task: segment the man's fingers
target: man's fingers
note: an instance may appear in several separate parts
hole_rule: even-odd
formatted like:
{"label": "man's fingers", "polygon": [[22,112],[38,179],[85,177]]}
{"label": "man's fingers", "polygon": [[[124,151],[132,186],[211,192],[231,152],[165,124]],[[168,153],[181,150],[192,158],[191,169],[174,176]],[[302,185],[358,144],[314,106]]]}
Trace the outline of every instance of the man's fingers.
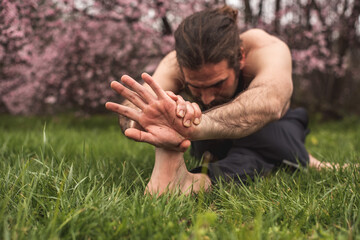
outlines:
{"label": "man's fingers", "polygon": [[111,83],[111,88],[124,97],[136,106],[141,109],[143,109],[145,105],[144,100],[136,93],[127,88],[120,83],[115,81],[114,81],[112,82]]}
{"label": "man's fingers", "polygon": [[149,74],[145,73],[144,72],[141,76],[144,81],[150,86],[158,97],[164,99],[164,98],[168,98],[168,96],[165,92],[154,80]]}
{"label": "man's fingers", "polygon": [[194,118],[193,122],[195,125],[199,125],[201,121],[201,119],[202,113],[200,108],[197,103],[193,102],[190,104],[192,104],[194,111]]}
{"label": "man's fingers", "polygon": [[193,120],[195,111],[192,104],[188,101],[186,101],[186,113],[183,119],[183,125],[186,127],[191,127]]}
{"label": "man's fingers", "polygon": [[191,144],[190,140],[184,140],[179,146],[179,150],[182,152],[184,152],[189,148]]}
{"label": "man's fingers", "polygon": [[125,106],[115,103],[111,102],[107,102],[105,106],[107,109],[114,112],[129,118],[137,122],[138,122],[140,117],[140,113],[134,109],[129,107]]}
{"label": "man's fingers", "polygon": [[145,131],[142,131],[138,129],[134,128],[129,128],[124,132],[125,136],[126,136],[129,138],[139,142],[145,142],[155,146],[157,146],[156,142],[153,135]]}
{"label": "man's fingers", "polygon": [[178,100],[178,96],[171,91],[166,91],[166,94],[171,98],[173,99],[171,100],[177,101]]}
{"label": "man's fingers", "polygon": [[177,106],[176,107],[176,112],[177,116],[183,118],[185,116],[187,109],[185,100],[184,100],[179,94],[178,99],[176,102]]}
{"label": "man's fingers", "polygon": [[[145,131],[142,131],[135,128],[128,128],[124,133],[127,137],[134,140],[138,142],[145,142],[151,144],[151,145],[159,147],[155,137],[152,134]],[[189,148],[191,144],[190,140],[183,140],[178,147],[174,147],[168,148],[174,151],[179,151],[184,152]],[[160,146],[163,147],[165,146]]]}
{"label": "man's fingers", "polygon": [[134,79],[127,75],[123,75],[120,80],[132,89],[141,97],[148,103],[152,102],[154,100],[154,96],[143,86],[136,81]]}
{"label": "man's fingers", "polygon": [[[183,118],[183,125],[186,127],[190,127],[193,122],[196,125],[200,124],[201,120],[202,113],[200,108],[197,104],[193,102],[191,103],[187,101],[185,101],[182,97],[178,95],[177,98],[179,99],[175,102],[177,103],[177,107],[176,112],[177,116]],[[172,97],[172,95],[169,96]]]}

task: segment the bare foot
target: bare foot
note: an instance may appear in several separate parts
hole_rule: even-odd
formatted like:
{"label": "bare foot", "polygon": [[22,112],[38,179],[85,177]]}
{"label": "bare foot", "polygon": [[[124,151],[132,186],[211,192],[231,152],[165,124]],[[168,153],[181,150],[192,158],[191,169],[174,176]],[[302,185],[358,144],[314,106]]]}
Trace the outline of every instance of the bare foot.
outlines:
{"label": "bare foot", "polygon": [[341,166],[338,164],[334,164],[327,162],[321,162],[315,158],[310,154],[309,155],[309,167],[312,167],[318,169],[316,170],[327,169],[334,169],[332,168],[338,169],[342,168],[343,169],[348,167],[349,165],[350,164],[345,164]]}
{"label": "bare foot", "polygon": [[160,179],[156,179],[152,176],[146,188],[145,193],[153,195],[155,194],[160,195],[166,192],[182,193],[183,194],[188,195],[192,193],[196,193],[202,190],[208,190],[211,184],[211,182],[207,175],[203,174],[193,174],[188,172],[186,177],[180,178],[176,177],[172,180],[167,182]]}
{"label": "bare foot", "polygon": [[183,157],[183,153],[157,148],[156,150],[155,165],[149,182],[146,187],[145,194],[148,193],[152,195],[156,194],[160,195],[164,193],[169,191],[174,192],[179,192],[187,195],[193,193],[199,192],[201,190],[207,190],[211,186],[211,182],[209,178],[206,174],[194,174],[189,172],[186,167]]}

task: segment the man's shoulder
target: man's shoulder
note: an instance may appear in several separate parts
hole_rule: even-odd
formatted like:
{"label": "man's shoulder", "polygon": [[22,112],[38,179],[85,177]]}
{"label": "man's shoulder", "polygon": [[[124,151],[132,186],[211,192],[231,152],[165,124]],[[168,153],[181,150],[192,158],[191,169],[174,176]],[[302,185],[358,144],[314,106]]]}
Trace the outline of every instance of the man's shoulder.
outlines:
{"label": "man's shoulder", "polygon": [[274,44],[285,44],[285,43],[275,36],[270,34],[265,31],[261,29],[254,28],[246,31],[240,34],[240,39],[242,40],[242,44],[245,50],[252,50],[261,48],[273,45]]}
{"label": "man's shoulder", "polygon": [[285,71],[287,75],[291,70],[291,55],[288,46],[282,41],[278,38],[260,29],[252,29],[247,31],[240,35],[245,54],[245,66],[243,69],[244,75],[249,76],[253,78],[259,74],[264,73],[268,74],[276,70],[277,74]]}
{"label": "man's shoulder", "polygon": [[240,37],[256,36],[260,36],[264,37],[271,36],[273,36],[265,31],[265,30],[257,28],[253,28],[253,29],[246,30],[246,31],[240,34]]}
{"label": "man's shoulder", "polygon": [[178,63],[176,57],[176,51],[174,50],[170,52],[163,58],[163,60],[166,64],[170,66],[174,66],[178,65]]}
{"label": "man's shoulder", "polygon": [[183,83],[183,78],[176,56],[176,51],[172,51],[169,53],[163,58],[155,72],[153,76],[154,78],[160,85],[164,90],[167,90],[175,92],[181,90]]}

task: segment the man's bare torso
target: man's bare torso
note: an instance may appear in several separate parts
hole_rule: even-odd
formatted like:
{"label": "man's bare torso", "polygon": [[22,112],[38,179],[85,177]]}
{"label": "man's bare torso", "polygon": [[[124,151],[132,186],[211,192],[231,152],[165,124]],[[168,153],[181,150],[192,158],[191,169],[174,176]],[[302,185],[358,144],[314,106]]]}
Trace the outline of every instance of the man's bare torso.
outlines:
{"label": "man's bare torso", "polygon": [[[277,38],[268,34],[262,30],[256,29],[252,29],[240,34],[242,53],[243,51],[243,58],[240,64],[241,72],[242,76],[241,76],[245,89],[249,87],[254,79],[261,70],[262,68],[262,64],[259,60],[262,50],[269,46],[280,46],[280,48],[287,48],[285,44]],[[164,90],[172,91],[175,93],[179,93],[185,89],[185,79],[176,59],[176,52],[172,50],[162,61],[153,76],[154,78]],[[291,69],[286,70],[291,72]],[[265,59],[267,56],[263,55]]]}

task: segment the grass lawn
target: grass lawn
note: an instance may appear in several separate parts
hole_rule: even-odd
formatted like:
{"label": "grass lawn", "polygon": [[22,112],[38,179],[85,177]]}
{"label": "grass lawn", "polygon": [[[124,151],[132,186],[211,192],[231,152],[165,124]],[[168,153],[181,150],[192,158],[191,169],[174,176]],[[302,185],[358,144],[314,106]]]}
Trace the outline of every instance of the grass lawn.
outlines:
{"label": "grass lawn", "polygon": [[[176,239],[360,239],[360,168],[353,165],[345,170],[330,170],[317,172],[311,169],[291,173],[281,170],[266,178],[257,179],[248,185],[239,185],[231,183],[221,183],[209,193],[201,193],[196,196],[166,195],[157,199],[143,195],[144,189],[152,170],[154,159],[153,147],[149,145],[130,141],[122,136],[114,115],[81,119],[70,116],[47,118],[33,118],[0,116],[0,239]],[[313,123],[311,127],[312,131],[307,140],[307,146],[310,152],[320,160],[338,163],[360,163],[360,118],[348,118],[340,122]],[[187,153],[186,160],[189,168],[196,166],[196,162]]]}

